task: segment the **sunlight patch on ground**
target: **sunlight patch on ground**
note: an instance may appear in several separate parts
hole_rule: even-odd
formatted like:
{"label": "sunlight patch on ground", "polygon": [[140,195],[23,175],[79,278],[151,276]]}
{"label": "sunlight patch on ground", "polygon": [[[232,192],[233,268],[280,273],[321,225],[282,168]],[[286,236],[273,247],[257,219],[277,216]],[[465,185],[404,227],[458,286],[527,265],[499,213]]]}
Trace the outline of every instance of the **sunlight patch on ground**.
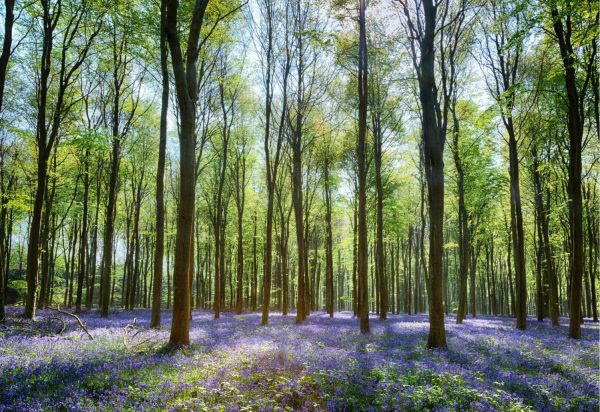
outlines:
{"label": "sunlight patch on ground", "polygon": [[[360,335],[357,321],[350,312],[338,314],[332,319],[325,313],[313,313],[303,324],[295,325],[295,315],[271,314],[269,326],[260,326],[260,313],[246,313],[239,315],[225,313],[216,321],[210,312],[194,312],[190,333],[191,347],[177,352],[164,351],[163,345],[168,340],[170,313],[163,311],[163,328],[158,331],[149,329],[150,310],[117,311],[108,319],[101,318],[97,312],[83,313],[82,319],[95,339],[90,341],[70,320],[64,333],[56,335],[58,325],[49,321],[50,314],[41,310],[37,323],[17,321],[15,308],[8,308],[9,321],[0,330],[0,410],[140,410],[147,409],[186,410],[240,409],[261,410],[423,410],[566,410],[597,411],[599,406],[600,369],[597,363],[599,326],[585,322],[582,341],[568,340],[564,327],[555,328],[530,318],[526,332],[514,329],[514,319],[485,317],[466,320],[463,325],[456,325],[452,315],[446,321],[449,350],[425,350],[428,327],[426,315],[391,315],[385,323],[371,317],[372,334]],[[135,329],[127,331],[136,317]]]}

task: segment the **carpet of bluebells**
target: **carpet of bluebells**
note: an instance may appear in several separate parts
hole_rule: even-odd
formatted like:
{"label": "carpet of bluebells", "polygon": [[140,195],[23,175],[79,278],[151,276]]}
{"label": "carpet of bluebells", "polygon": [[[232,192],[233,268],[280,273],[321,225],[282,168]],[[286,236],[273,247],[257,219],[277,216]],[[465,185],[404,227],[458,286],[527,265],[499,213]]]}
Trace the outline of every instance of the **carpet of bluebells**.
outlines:
{"label": "carpet of bluebells", "polygon": [[598,411],[600,387],[599,344],[599,326],[586,320],[581,341],[568,340],[566,326],[556,327],[530,319],[526,332],[514,330],[514,319],[485,317],[466,320],[463,325],[455,325],[453,316],[447,317],[448,350],[425,350],[428,325],[426,315],[393,315],[384,323],[372,318],[370,335],[360,335],[356,319],[348,313],[337,314],[333,319],[322,313],[312,314],[303,325],[294,325],[294,316],[271,315],[269,326],[260,326],[259,314],[225,314],[216,321],[209,312],[194,312],[190,334],[192,345],[181,351],[168,351],[164,344],[168,339],[169,311],[163,312],[163,330],[148,330],[150,310],[114,312],[107,320],[94,311],[81,315],[94,340],[82,332],[74,319],[50,311],[39,311],[36,322],[28,322],[18,316],[22,309],[8,307],[8,321],[0,326],[0,411],[75,410],[193,410],[272,411],[285,410],[378,411],[383,410],[406,411],[434,410],[439,411]]}

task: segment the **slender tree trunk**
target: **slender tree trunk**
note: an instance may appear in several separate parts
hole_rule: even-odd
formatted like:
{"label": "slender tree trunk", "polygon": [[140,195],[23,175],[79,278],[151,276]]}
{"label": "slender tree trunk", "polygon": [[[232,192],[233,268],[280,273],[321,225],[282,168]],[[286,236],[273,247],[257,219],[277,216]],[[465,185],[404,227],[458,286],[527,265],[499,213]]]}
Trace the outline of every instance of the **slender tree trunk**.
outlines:
{"label": "slender tree trunk", "polygon": [[410,315],[412,312],[412,258],[412,252],[413,240],[414,234],[412,225],[409,225],[408,234],[407,247],[408,251],[406,276],[407,281],[406,296],[406,313]]}
{"label": "slender tree trunk", "polygon": [[301,16],[301,1],[297,0],[296,5],[297,21],[299,27],[297,37],[298,44],[297,49],[298,56],[297,71],[297,100],[296,98],[297,109],[295,126],[292,132],[291,146],[292,148],[292,196],[296,225],[297,254],[298,258],[298,294],[296,323],[300,323],[305,320],[308,312],[305,308],[310,302],[305,300],[306,292],[309,292],[308,282],[304,281],[308,278],[308,267],[305,267],[305,236],[303,200],[302,176],[303,120],[303,103],[302,99],[303,91],[303,74],[304,68],[303,59],[304,55]]}
{"label": "slender tree trunk", "polygon": [[[353,254],[352,277],[352,283],[353,287],[352,292],[352,304],[353,316],[359,316],[359,303],[358,299],[359,293],[359,286],[357,276],[358,251],[357,247],[358,247],[357,233],[358,229],[358,221],[357,202],[355,199],[353,210]],[[356,200],[356,194],[355,197]]]}
{"label": "slender tree trunk", "polygon": [[[265,125],[264,144],[266,167],[267,205],[263,268],[262,309],[261,324],[264,325],[268,324],[269,312],[269,307],[271,298],[272,264],[274,196],[280,153],[282,136],[278,134],[275,152],[272,156],[271,149],[271,136],[273,85],[274,54],[273,49],[274,38],[273,29],[273,3],[269,0],[265,0],[266,10],[266,34],[265,79]],[[285,111],[285,103],[287,76],[289,69],[286,63],[286,70],[284,74],[284,102],[282,112],[282,119]]]}
{"label": "slender tree trunk", "polygon": [[359,105],[358,110],[358,140],[357,144],[358,180],[358,218],[357,275],[359,286],[359,305],[360,327],[361,333],[370,333],[369,316],[368,289],[368,240],[366,203],[367,177],[367,164],[366,160],[367,144],[366,140],[367,135],[368,83],[368,60],[366,30],[366,0],[359,0],[359,17],[358,21],[359,27],[358,84]]}
{"label": "slender tree trunk", "polygon": [[515,313],[517,321],[517,329],[526,330],[527,308],[527,288],[526,279],[525,246],[519,177],[519,163],[517,146],[517,142],[512,124],[512,118],[508,117],[506,123],[509,139],[509,161],[511,212],[511,228],[513,249],[515,268]]}
{"label": "slender tree trunk", "polygon": [[252,311],[256,311],[257,307],[257,298],[258,276],[257,248],[257,218],[255,213],[253,219],[253,260],[252,271],[251,292],[250,303]]}
{"label": "slender tree trunk", "polygon": [[77,238],[79,228],[77,222],[75,222],[72,231],[70,244],[69,249],[69,253],[71,254],[70,261],[70,266],[68,270],[69,281],[68,294],[68,298],[66,304],[68,308],[72,307],[74,283],[74,276],[76,260]]}
{"label": "slender tree trunk", "polygon": [[83,205],[82,218],[81,239],[79,253],[78,281],[76,299],[76,312],[81,312],[82,307],[84,278],[86,280],[86,269],[89,267],[86,259],[88,255],[88,214],[89,192],[89,149],[86,149],[84,156],[84,186]]}
{"label": "slender tree trunk", "polygon": [[334,312],[333,285],[333,242],[332,217],[332,206],[329,173],[329,158],[325,159],[324,174],[326,217],[325,215],[327,237],[326,235],[326,305],[326,309],[330,317],[333,317]]}
{"label": "slender tree trunk", "polygon": [[109,190],[108,199],[105,216],[105,220],[103,240],[102,289],[101,304],[101,316],[107,318],[110,304],[110,289],[112,281],[112,262],[114,231],[114,223],[117,195],[118,175],[120,159],[120,146],[121,140],[118,135],[116,136],[113,128],[113,137],[109,183]]}
{"label": "slender tree trunk", "polygon": [[459,226],[458,230],[459,266],[459,302],[456,323],[461,324],[466,317],[467,309],[467,293],[469,254],[471,248],[468,221],[468,217],[465,200],[464,179],[464,171],[460,155],[459,138],[459,124],[458,119],[453,112],[454,123],[453,140],[453,156],[458,178],[457,186],[458,196],[458,204],[459,208],[458,215]]}
{"label": "slender tree trunk", "polygon": [[161,104],[160,125],[159,148],[156,182],[156,218],[155,223],[156,237],[154,255],[154,278],[152,294],[152,311],[150,328],[160,328],[161,322],[161,314],[163,274],[164,240],[165,213],[164,210],[164,180],[166,155],[167,125],[169,97],[169,81],[168,58],[167,36],[166,32],[167,4],[165,0],[161,0],[160,9],[161,16],[160,55],[162,86]]}
{"label": "slender tree trunk", "polygon": [[244,265],[243,242],[243,231],[242,227],[243,211],[243,205],[238,211],[238,217],[237,240],[237,274],[236,297],[236,310],[238,314],[242,314],[243,304],[243,281]]}
{"label": "slender tree trunk", "polygon": [[476,281],[477,263],[479,251],[479,244],[476,249],[472,244],[471,247],[471,252],[470,275],[470,287],[471,309],[472,318],[476,318],[477,310],[477,305]]}
{"label": "slender tree trunk", "polygon": [[30,228],[29,242],[27,252],[27,293],[25,305],[25,317],[32,320],[35,316],[38,282],[38,271],[39,263],[38,259],[39,253],[40,235],[42,211],[46,186],[47,164],[46,155],[42,152],[46,150],[44,146],[39,152],[37,178],[37,186]]}
{"label": "slender tree trunk", "polygon": [[45,5],[43,19],[44,27],[44,38],[42,50],[38,97],[36,137],[38,152],[36,182],[36,189],[31,220],[28,246],[27,251],[27,270],[26,274],[27,286],[27,294],[25,304],[25,317],[32,320],[35,316],[38,281],[40,235],[42,212],[46,188],[48,159],[53,147],[47,147],[48,141],[46,120],[47,100],[48,96],[51,59],[53,41],[53,28],[50,15],[49,6]]}
{"label": "slender tree trunk", "polygon": [[[570,274],[571,284],[569,298],[569,337],[576,339],[581,339],[581,315],[582,283],[584,268],[584,247],[582,189],[582,162],[581,158],[584,127],[584,113],[582,96],[586,95],[587,80],[581,90],[578,89],[576,70],[575,53],[571,40],[571,25],[570,6],[566,7],[567,31],[563,27],[563,17],[559,15],[558,11],[554,5],[551,12],[554,31],[559,44],[560,52],[563,61],[568,112],[567,123],[569,138],[568,177],[567,192],[569,200],[571,269]],[[591,52],[590,65],[586,68],[591,72],[597,48],[595,37],[591,42]]]}
{"label": "slender tree trunk", "polygon": [[378,309],[380,320],[387,320],[388,302],[388,294],[386,276],[384,268],[384,259],[383,224],[383,186],[381,173],[382,165],[383,138],[381,128],[381,121],[379,113],[375,113],[373,122],[374,124],[374,157],[376,190],[377,194],[376,201],[376,227],[375,266],[377,282],[379,286],[378,288],[379,302]]}
{"label": "slender tree trunk", "polygon": [[589,206],[597,203],[595,187],[593,193],[588,185],[586,202],[587,214],[586,212],[587,220],[588,248],[588,272],[590,280],[592,317],[594,322],[598,322],[598,313],[596,287],[596,281],[598,265],[598,239],[597,235],[598,225],[597,219],[593,212],[593,207]]}
{"label": "slender tree trunk", "polygon": [[[41,237],[40,241],[42,250],[41,261],[41,280],[40,293],[37,305],[38,309],[46,308],[48,304],[48,300],[50,287],[49,280],[50,275],[49,270],[49,265],[50,257],[48,252],[49,248],[49,243],[50,237],[55,235],[56,228],[51,227],[51,220],[50,218],[52,206],[56,191],[56,177],[53,177],[50,185],[50,189],[46,191],[44,202],[45,202],[44,209],[49,212],[43,213],[41,233]],[[56,151],[54,151],[52,158],[52,171],[55,175],[57,165],[56,160]],[[50,179],[47,175],[47,186],[49,185]]]}
{"label": "slender tree trunk", "polygon": [[86,308],[91,309],[93,302],[96,278],[96,272],[98,237],[98,228],[100,207],[101,191],[101,182],[102,168],[100,162],[99,162],[97,170],[96,193],[95,213],[94,222],[94,229],[92,238],[91,259],[90,264],[91,280],[88,284],[88,293],[86,299]]}
{"label": "slender tree trunk", "polygon": [[[46,187],[48,159],[58,141],[61,122],[71,107],[65,103],[65,94],[73,81],[73,77],[82,64],[86,57],[94,38],[98,35],[101,26],[91,27],[87,37],[83,42],[73,41],[83,26],[88,27],[86,20],[87,12],[86,5],[82,5],[81,12],[74,15],[61,33],[63,38],[60,43],[62,47],[55,59],[58,63],[58,68],[52,77],[58,79],[56,90],[52,89],[52,95],[56,97],[53,107],[48,107],[48,97],[50,90],[50,85],[53,57],[53,46],[56,40],[55,30],[59,24],[63,9],[62,0],[57,0],[56,4],[51,7],[50,2],[42,1],[41,24],[43,28],[43,41],[38,80],[38,86],[36,90],[37,106],[36,133],[37,155],[37,184],[30,228],[30,234],[27,255],[27,295],[25,305],[25,317],[31,319],[35,317],[38,278],[41,217]],[[73,59],[67,59],[67,55],[72,54],[72,48],[75,43],[79,48]],[[52,112],[50,120],[46,112]],[[48,209],[46,213],[52,212]]]}
{"label": "slender tree trunk", "polygon": [[[5,0],[4,21],[4,35],[2,51],[0,58],[0,113],[2,113],[2,109],[6,76],[7,75],[9,58],[12,52],[12,30],[14,22],[14,8],[15,0]],[[4,244],[7,238],[5,229],[6,221],[6,205],[7,199],[3,196],[0,200],[0,205],[2,216],[0,220],[0,322],[3,322],[5,318],[4,299],[5,291],[5,263],[8,268],[9,262],[8,246]],[[0,167],[5,166],[0,163]]]}
{"label": "slender tree trunk", "polygon": [[9,59],[13,51],[12,48],[12,31],[15,19],[14,10],[15,0],[5,0],[4,3],[5,7],[4,12],[4,36],[2,48],[2,52],[0,56],[0,114],[2,111],[6,75],[7,75]]}

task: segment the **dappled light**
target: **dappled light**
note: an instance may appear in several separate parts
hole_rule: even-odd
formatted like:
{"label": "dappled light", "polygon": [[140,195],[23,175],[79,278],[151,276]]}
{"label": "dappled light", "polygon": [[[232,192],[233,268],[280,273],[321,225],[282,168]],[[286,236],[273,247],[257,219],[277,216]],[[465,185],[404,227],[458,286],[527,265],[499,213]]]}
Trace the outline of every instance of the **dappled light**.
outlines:
{"label": "dappled light", "polygon": [[594,412],[600,411],[600,54],[600,0],[2,0],[0,10],[0,412],[100,411],[347,412],[405,411]]}
{"label": "dappled light", "polygon": [[[432,408],[471,410],[505,410],[509,408],[545,410],[594,410],[598,408],[597,351],[599,325],[585,322],[581,342],[574,347],[562,331],[530,318],[528,331],[524,333],[514,329],[512,319],[485,317],[456,325],[450,317],[446,324],[450,350],[432,352],[424,348],[428,324],[426,315],[390,315],[385,323],[371,318],[371,336],[362,336],[356,326],[358,321],[345,311],[332,319],[324,312],[313,313],[301,326],[294,325],[294,317],[272,313],[269,327],[256,327],[260,317],[258,313],[225,314],[216,322],[208,312],[194,312],[190,333],[191,346],[183,351],[165,351],[154,342],[165,342],[167,330],[148,330],[150,310],[114,312],[111,320],[101,318],[97,312],[81,315],[95,340],[89,342],[72,321],[61,336],[46,336],[42,333],[23,342],[19,335],[3,336],[0,363],[0,403],[10,409],[60,409],[74,407],[79,410],[146,409],[234,409],[244,407],[254,409],[285,408],[315,410],[366,410],[372,407],[382,410],[420,410]],[[126,346],[122,338],[134,318],[138,320],[136,329],[148,339],[136,346]],[[43,323],[50,313],[41,310],[37,323]],[[166,311],[163,318],[167,329],[170,319]]]}

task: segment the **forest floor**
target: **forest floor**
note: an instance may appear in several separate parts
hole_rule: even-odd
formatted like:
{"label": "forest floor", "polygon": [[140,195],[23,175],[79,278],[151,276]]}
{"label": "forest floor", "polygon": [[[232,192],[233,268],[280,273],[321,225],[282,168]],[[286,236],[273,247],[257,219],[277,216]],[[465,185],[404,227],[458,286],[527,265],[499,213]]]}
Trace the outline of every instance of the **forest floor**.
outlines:
{"label": "forest floor", "polygon": [[302,325],[294,325],[294,315],[271,314],[269,326],[259,326],[261,315],[253,313],[238,315],[226,313],[217,321],[210,312],[194,312],[190,331],[191,348],[171,353],[163,347],[169,336],[170,311],[163,311],[163,330],[148,330],[150,310],[120,311],[103,320],[96,311],[81,314],[81,318],[94,339],[90,339],[72,318],[50,311],[38,311],[38,321],[32,323],[20,318],[21,308],[7,308],[7,322],[0,325],[0,410],[309,410],[361,411],[398,410],[459,410],[480,411],[563,410],[598,411],[600,386],[599,341],[600,326],[586,320],[581,341],[568,340],[566,326],[554,328],[547,321],[540,323],[530,317],[526,332],[514,330],[514,319],[487,317],[466,320],[463,325],[455,325],[455,317],[447,316],[448,350],[425,350],[428,327],[426,315],[392,315],[384,323],[372,317],[370,335],[361,335],[351,313],[337,313],[333,319],[322,313],[313,313]]}

